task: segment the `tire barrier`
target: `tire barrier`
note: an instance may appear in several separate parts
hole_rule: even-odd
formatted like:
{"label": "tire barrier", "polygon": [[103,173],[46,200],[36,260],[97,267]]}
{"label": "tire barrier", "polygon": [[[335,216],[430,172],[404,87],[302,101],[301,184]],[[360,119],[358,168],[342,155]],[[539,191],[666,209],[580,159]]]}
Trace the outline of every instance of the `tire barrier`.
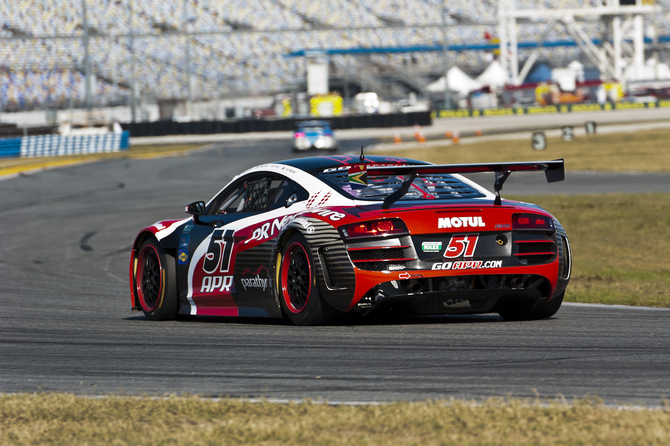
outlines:
{"label": "tire barrier", "polygon": [[[267,132],[276,131],[291,131],[295,130],[297,122],[308,120],[311,118],[291,119],[245,119],[226,121],[202,121],[180,122],[169,120],[141,123],[130,123],[122,124],[122,128],[129,131],[134,137],[176,135],[227,133]],[[383,127],[405,127],[417,125],[429,127],[432,123],[430,112],[414,112],[412,113],[380,114],[345,116],[318,119],[330,121],[332,130]]]}
{"label": "tire barrier", "polygon": [[66,136],[56,135],[28,136],[30,137],[0,139],[0,157],[34,157],[57,156],[115,152],[129,149],[129,132],[125,131],[121,133],[111,133],[96,135],[71,135]]}

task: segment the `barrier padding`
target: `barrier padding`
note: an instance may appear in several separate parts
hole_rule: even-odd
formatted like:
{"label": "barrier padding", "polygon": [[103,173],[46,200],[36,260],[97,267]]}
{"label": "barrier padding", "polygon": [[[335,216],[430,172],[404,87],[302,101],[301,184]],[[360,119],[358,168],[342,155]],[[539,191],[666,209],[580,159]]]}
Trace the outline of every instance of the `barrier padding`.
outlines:
{"label": "barrier padding", "polygon": [[4,138],[0,140],[0,157],[16,157],[20,156],[21,148],[21,138]]}
{"label": "barrier padding", "polygon": [[99,135],[79,135],[73,136],[51,135],[31,136],[20,138],[14,138],[0,139],[0,157],[42,157],[116,152],[129,149],[129,132],[125,131],[121,133],[111,133]]}
{"label": "barrier padding", "polygon": [[383,114],[355,115],[321,118],[244,119],[224,121],[202,121],[180,122],[168,120],[142,123],[127,123],[121,124],[124,130],[129,130],[134,137],[174,135],[225,133],[263,132],[278,131],[292,131],[296,129],[296,124],[301,121],[312,120],[316,119],[329,121],[333,130],[361,128],[390,127],[404,127],[416,125],[427,126],[432,124],[430,112],[422,112]]}

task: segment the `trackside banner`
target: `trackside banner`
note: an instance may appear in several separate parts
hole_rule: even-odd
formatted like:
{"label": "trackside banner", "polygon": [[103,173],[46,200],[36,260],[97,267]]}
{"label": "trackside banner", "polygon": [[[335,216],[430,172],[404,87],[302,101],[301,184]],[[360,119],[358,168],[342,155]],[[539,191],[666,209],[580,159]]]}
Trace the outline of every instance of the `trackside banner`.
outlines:
{"label": "trackside banner", "polygon": [[566,113],[575,112],[598,111],[605,111],[631,109],[656,108],[663,108],[670,107],[670,100],[660,100],[655,102],[639,103],[630,102],[598,104],[569,104],[532,107],[506,108],[484,109],[471,109],[441,110],[432,113],[432,118],[456,118],[509,115]]}

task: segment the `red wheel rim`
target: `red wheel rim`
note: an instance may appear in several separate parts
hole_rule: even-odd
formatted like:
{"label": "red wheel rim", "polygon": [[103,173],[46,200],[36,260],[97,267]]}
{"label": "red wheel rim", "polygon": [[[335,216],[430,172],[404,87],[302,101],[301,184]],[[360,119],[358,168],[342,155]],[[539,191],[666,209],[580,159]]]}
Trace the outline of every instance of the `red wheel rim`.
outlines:
{"label": "red wheel rim", "polygon": [[283,298],[287,309],[293,313],[299,314],[304,310],[309,299],[311,288],[311,266],[308,254],[300,242],[295,242],[288,247],[282,262],[282,275],[281,280]]}
{"label": "red wheel rim", "polygon": [[153,245],[147,244],[142,249],[138,257],[136,280],[136,288],[139,299],[143,309],[148,312],[155,310],[158,304],[162,289],[162,269],[160,263],[160,258],[156,249]]}

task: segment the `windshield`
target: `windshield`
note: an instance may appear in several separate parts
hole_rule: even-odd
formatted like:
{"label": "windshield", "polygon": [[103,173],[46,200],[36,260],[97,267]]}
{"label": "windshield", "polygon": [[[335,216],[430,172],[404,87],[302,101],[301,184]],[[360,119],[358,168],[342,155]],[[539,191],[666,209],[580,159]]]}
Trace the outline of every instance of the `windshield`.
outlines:
{"label": "windshield", "polygon": [[[477,198],[486,196],[462,181],[448,174],[426,174],[417,176],[407,193],[400,200],[421,200]],[[323,172],[318,175],[321,179],[355,199],[380,201],[384,199],[389,195],[400,188],[404,180],[403,176],[397,175],[368,175],[368,182],[367,186],[350,183],[347,169]]]}

